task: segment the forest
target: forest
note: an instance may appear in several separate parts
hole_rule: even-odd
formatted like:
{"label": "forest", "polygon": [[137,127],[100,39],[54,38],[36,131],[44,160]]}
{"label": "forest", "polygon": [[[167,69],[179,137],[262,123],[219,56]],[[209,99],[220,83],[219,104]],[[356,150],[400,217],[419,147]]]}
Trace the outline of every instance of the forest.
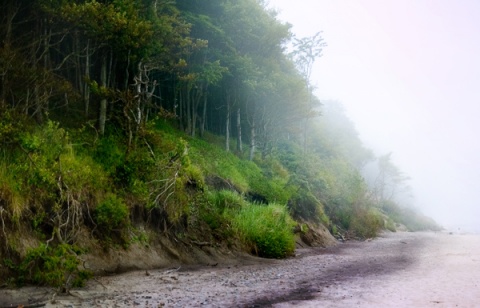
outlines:
{"label": "forest", "polygon": [[0,221],[0,285],[44,284],[66,289],[82,285],[92,274],[82,263],[82,255],[96,251],[127,249],[133,245],[152,245],[157,237],[165,237],[182,245],[211,245],[243,250],[262,257],[279,258],[291,256],[295,248],[295,235],[305,233],[313,226],[323,226],[339,239],[373,237],[382,229],[394,231],[400,224],[411,230],[439,228],[434,222],[400,202],[409,180],[393,163],[389,154],[378,157],[362,144],[354,127],[337,101],[321,101],[315,96],[310,77],[312,66],[327,46],[319,32],[312,37],[300,38],[293,36],[289,25],[279,21],[263,0],[35,0],[31,1],[5,0],[0,4]]}

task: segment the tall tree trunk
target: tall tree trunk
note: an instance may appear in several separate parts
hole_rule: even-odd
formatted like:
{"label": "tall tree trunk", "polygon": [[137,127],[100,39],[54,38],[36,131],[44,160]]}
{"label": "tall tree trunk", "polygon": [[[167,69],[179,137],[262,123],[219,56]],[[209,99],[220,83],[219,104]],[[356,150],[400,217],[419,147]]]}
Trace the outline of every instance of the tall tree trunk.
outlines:
{"label": "tall tree trunk", "polygon": [[200,130],[200,136],[203,137],[204,137],[205,130],[205,126],[207,114],[207,102],[208,98],[206,93],[204,93],[203,100],[203,107],[201,123]]}
{"label": "tall tree trunk", "polygon": [[191,96],[193,96],[192,109],[192,127],[191,136],[195,138],[197,122],[198,114],[198,108],[202,94],[202,91],[199,89],[195,89],[197,90],[193,91],[194,95]]}
{"label": "tall tree trunk", "polygon": [[[6,24],[3,25],[5,33],[5,36],[3,42],[4,55],[9,58],[11,56],[10,53],[12,30],[12,26],[13,20],[17,14],[19,8],[14,6],[11,0],[10,2],[6,4],[6,8],[5,16]],[[6,107],[6,96],[7,90],[6,88],[8,84],[8,70],[7,68],[2,72],[0,72],[1,76],[0,100],[0,107]],[[9,59],[2,59],[5,61],[9,61]]]}
{"label": "tall tree trunk", "polygon": [[43,111],[42,105],[42,101],[40,97],[40,91],[38,83],[38,81],[35,82],[34,91],[34,98],[35,110],[34,112],[36,121],[40,124],[44,122]]}
{"label": "tall tree trunk", "polygon": [[237,152],[239,153],[243,153],[242,137],[241,124],[241,111],[240,106],[237,110],[237,118],[236,116],[237,121],[236,125],[237,129]]}
{"label": "tall tree trunk", "polygon": [[191,123],[192,115],[192,106],[191,89],[190,85],[187,85],[186,88],[186,92],[184,96],[186,100],[186,109],[187,115],[186,113],[187,120],[186,118],[187,124],[186,130],[187,134],[191,134],[192,128],[192,121]]}
{"label": "tall tree trunk", "polygon": [[262,160],[265,160],[269,151],[269,139],[268,128],[268,124],[266,121],[263,126],[263,145],[261,155],[262,153]]}
{"label": "tall tree trunk", "polygon": [[90,89],[89,85],[90,77],[90,41],[91,40],[87,39],[86,51],[85,66],[85,72],[84,93],[84,104],[85,116],[88,120],[89,113],[90,97]]}
{"label": "tall tree trunk", "polygon": [[227,94],[226,103],[226,109],[225,128],[225,149],[228,153],[230,150],[230,119],[231,107],[230,94]]}
{"label": "tall tree trunk", "polygon": [[303,147],[304,157],[307,153],[307,148],[308,130],[308,120],[309,120],[308,116],[307,116],[304,123],[304,130],[303,136],[304,138],[303,143]]}
{"label": "tall tree trunk", "polygon": [[249,160],[252,161],[254,157],[255,151],[256,138],[255,131],[255,118],[253,118],[250,124],[250,151]]}
{"label": "tall tree trunk", "polygon": [[[100,102],[99,118],[98,123],[99,133],[103,136],[105,132],[105,127],[107,111],[107,100],[106,98],[102,98]],[[103,54],[102,60],[101,69],[100,80],[102,88],[107,86],[107,56]]]}
{"label": "tall tree trunk", "polygon": [[[35,44],[31,44],[31,53],[32,71],[35,72],[33,90],[33,99],[34,107],[33,105],[34,112],[33,110],[33,115],[38,123],[40,124],[44,121],[42,104],[43,100],[40,95],[41,90],[40,87],[40,78],[44,78],[38,71],[38,62],[41,60],[37,58],[37,48],[41,48]],[[40,22],[37,26],[41,28]],[[39,43],[41,45],[43,41],[42,39]],[[42,35],[37,33],[36,35]]]}
{"label": "tall tree trunk", "polygon": [[184,107],[185,103],[184,102],[184,95],[183,86],[182,84],[179,90],[178,89],[179,103],[179,107],[178,105],[179,113],[179,118],[178,116],[180,128],[183,132],[184,130],[184,113],[185,115]]}
{"label": "tall tree trunk", "polygon": [[82,77],[84,73],[82,70],[82,62],[81,60],[82,56],[80,53],[80,49],[81,44],[78,31],[74,31],[73,47],[73,51],[75,54],[75,64],[73,69],[75,73],[75,87],[78,91],[83,97],[84,85],[83,87]]}
{"label": "tall tree trunk", "polygon": [[130,60],[130,56],[131,50],[128,50],[127,63],[125,70],[124,87],[125,92],[128,88],[129,80],[129,74]]}

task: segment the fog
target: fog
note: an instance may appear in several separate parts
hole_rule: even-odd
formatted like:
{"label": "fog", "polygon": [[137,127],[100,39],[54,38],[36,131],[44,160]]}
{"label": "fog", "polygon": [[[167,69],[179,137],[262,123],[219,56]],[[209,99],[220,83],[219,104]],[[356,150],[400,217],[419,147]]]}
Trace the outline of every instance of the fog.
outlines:
{"label": "fog", "polygon": [[316,61],[311,79],[320,100],[333,99],[341,102],[354,123],[364,143],[379,155],[391,152],[393,161],[404,173],[411,177],[410,184],[413,190],[415,206],[447,228],[459,228],[480,231],[480,136],[480,17],[480,1],[472,0],[303,0],[270,0],[269,5],[279,11],[278,18],[293,25],[292,31],[299,37],[310,36],[321,30],[327,44],[322,57]]}

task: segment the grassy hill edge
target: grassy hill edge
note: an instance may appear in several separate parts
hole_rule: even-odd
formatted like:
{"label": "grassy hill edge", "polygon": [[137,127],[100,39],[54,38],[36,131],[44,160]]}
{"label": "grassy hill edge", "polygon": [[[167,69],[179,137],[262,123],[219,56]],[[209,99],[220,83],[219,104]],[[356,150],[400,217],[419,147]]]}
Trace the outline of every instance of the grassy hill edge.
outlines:
{"label": "grassy hill edge", "polygon": [[100,139],[93,128],[67,129],[52,121],[42,126],[30,126],[20,118],[4,113],[0,135],[4,145],[0,161],[0,209],[1,227],[0,254],[3,261],[0,267],[0,285],[31,283],[49,285],[65,289],[82,286],[93,273],[85,264],[85,255],[106,255],[127,250],[134,246],[145,252],[161,249],[160,255],[168,255],[181,262],[190,260],[188,254],[196,252],[185,248],[196,246],[198,252],[208,245],[207,255],[218,251],[241,251],[267,258],[281,258],[293,255],[295,248],[295,234],[301,235],[318,226],[329,229],[333,235],[361,238],[374,237],[380,229],[395,230],[395,223],[404,223],[411,229],[431,228],[435,224],[422,217],[405,211],[393,203],[387,208],[378,208],[367,196],[367,187],[356,170],[339,157],[323,159],[315,155],[306,156],[296,143],[283,142],[275,153],[266,159],[245,160],[247,153],[227,153],[220,145],[223,141],[221,137],[207,135],[203,140],[191,138],[177,130],[164,119],[153,120],[138,135],[134,148],[125,147],[125,137],[113,131]]}

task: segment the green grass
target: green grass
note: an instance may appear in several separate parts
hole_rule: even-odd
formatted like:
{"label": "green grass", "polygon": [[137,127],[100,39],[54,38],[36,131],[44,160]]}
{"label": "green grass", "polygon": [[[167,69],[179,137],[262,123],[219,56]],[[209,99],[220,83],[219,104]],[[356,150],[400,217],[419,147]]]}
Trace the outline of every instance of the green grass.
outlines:
{"label": "green grass", "polygon": [[233,218],[233,224],[234,228],[245,245],[253,252],[259,256],[269,258],[283,258],[293,253],[295,248],[295,241],[293,231],[295,223],[288,213],[287,207],[276,204],[271,204],[267,206],[255,204],[249,204],[238,211]]}

